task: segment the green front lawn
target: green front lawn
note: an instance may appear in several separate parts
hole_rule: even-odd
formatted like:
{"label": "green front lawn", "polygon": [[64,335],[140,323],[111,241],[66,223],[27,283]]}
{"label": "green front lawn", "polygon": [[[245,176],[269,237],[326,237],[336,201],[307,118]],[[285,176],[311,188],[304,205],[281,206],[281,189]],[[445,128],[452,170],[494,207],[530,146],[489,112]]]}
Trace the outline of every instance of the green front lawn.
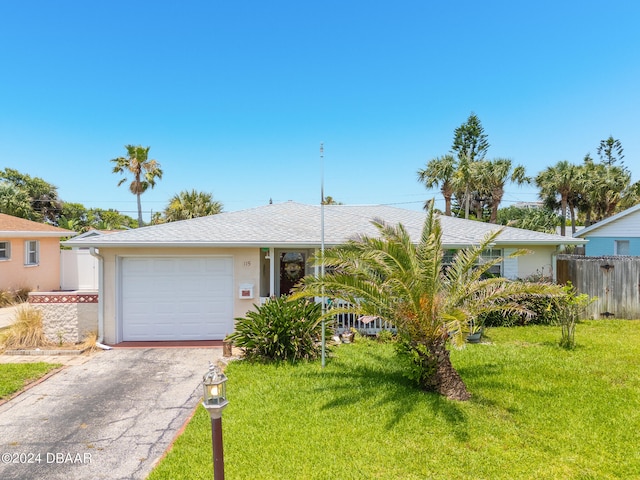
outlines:
{"label": "green front lawn", "polygon": [[[591,321],[578,324],[575,350],[567,351],[557,347],[560,327],[495,328],[488,331],[490,344],[469,345],[465,350],[452,352],[453,361],[474,395],[469,402],[459,403],[416,390],[404,377],[392,346],[367,342],[338,346],[323,371],[318,363],[274,366],[235,362],[227,368],[229,405],[223,414],[225,473],[229,479],[555,479],[605,479],[638,478],[640,459],[640,321]],[[200,406],[189,426],[149,478],[153,480],[179,478],[212,479],[210,422],[206,411]]]}
{"label": "green front lawn", "polygon": [[5,364],[0,364],[0,400],[5,398],[20,390],[28,384],[40,378],[45,375],[50,371],[61,366],[58,364],[51,364],[39,362],[37,363],[27,363]]}

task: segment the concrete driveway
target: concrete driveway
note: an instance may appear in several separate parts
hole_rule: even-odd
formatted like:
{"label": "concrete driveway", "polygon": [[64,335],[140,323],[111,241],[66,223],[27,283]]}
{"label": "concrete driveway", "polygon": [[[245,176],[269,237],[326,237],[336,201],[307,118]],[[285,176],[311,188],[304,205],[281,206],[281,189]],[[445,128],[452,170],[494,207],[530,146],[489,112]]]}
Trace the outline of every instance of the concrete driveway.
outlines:
{"label": "concrete driveway", "polygon": [[[8,402],[0,406],[0,479],[145,479],[190,415],[201,398],[201,381],[208,368],[208,360],[216,362],[222,354],[222,348],[153,348],[117,349],[101,352],[82,365],[68,367]],[[203,449],[210,449],[210,445],[203,445]]]}

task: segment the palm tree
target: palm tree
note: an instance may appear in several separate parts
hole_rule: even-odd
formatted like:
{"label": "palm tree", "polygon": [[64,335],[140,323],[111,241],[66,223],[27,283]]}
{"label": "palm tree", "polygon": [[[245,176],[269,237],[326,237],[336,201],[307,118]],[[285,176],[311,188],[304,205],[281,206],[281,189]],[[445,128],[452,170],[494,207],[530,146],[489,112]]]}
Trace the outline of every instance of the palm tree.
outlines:
{"label": "palm tree", "polygon": [[631,179],[630,172],[621,166],[610,166],[604,163],[595,164],[588,154],[584,160],[584,164],[579,167],[581,184],[581,188],[579,196],[579,207],[585,215],[585,222],[588,226],[592,221],[599,221],[615,214],[621,205],[628,205],[628,200],[625,204],[625,197],[630,193]]}
{"label": "palm tree", "polygon": [[[315,296],[327,296],[349,302],[346,306],[333,309],[324,316],[342,313],[377,316],[397,327],[413,366],[410,376],[416,379],[421,387],[457,400],[466,400],[471,397],[462,379],[451,363],[447,343],[462,348],[471,322],[490,312],[516,312],[528,315],[532,314],[520,302],[524,295],[543,296],[560,295],[559,286],[509,281],[503,278],[483,278],[484,274],[502,258],[480,263],[482,252],[499,236],[499,228],[474,247],[459,251],[448,268],[443,269],[442,230],[431,200],[419,243],[415,245],[403,225],[390,226],[380,221],[373,221],[379,232],[379,237],[362,236],[343,245],[327,250],[315,258],[315,262],[329,267],[329,273],[319,276],[305,276],[292,298]],[[519,251],[514,256],[525,252]]]}
{"label": "palm tree", "polygon": [[68,218],[61,216],[58,220],[58,227],[77,232],[84,229],[83,228],[78,219],[72,218]]}
{"label": "palm tree", "polygon": [[222,202],[214,201],[211,193],[200,192],[193,189],[190,191],[182,191],[171,198],[164,212],[165,220],[169,222],[194,218],[212,215],[222,212],[223,207]]}
{"label": "palm tree", "polygon": [[445,215],[451,216],[451,202],[454,191],[453,181],[456,170],[456,159],[451,155],[445,155],[433,159],[428,162],[425,168],[418,171],[418,180],[423,183],[427,189],[431,189],[440,185],[441,192],[445,201]]}
{"label": "palm tree", "polygon": [[336,200],[331,196],[325,196],[323,202],[324,205],[343,205],[343,202],[340,202]]}
{"label": "palm tree", "polygon": [[627,187],[623,193],[619,206],[622,209],[626,209],[636,205],[636,204],[640,203],[640,180]]}
{"label": "palm tree", "polygon": [[[548,167],[537,175],[535,180],[536,184],[540,189],[540,198],[544,200],[548,204],[552,204],[556,197],[560,195],[560,203],[561,235],[565,236],[566,228],[566,215],[569,205],[569,197],[574,193],[580,189],[578,174],[579,172],[575,165],[571,164],[567,161],[560,161],[554,166]],[[570,213],[572,218],[574,218],[574,212],[572,207]]]}
{"label": "palm tree", "polygon": [[487,162],[484,178],[491,197],[490,200],[491,214],[489,222],[494,224],[497,223],[498,209],[504,195],[504,187],[507,182],[515,183],[519,185],[530,182],[530,179],[526,176],[524,167],[519,165],[512,169],[512,163],[510,159],[499,158]]}
{"label": "palm tree", "polygon": [[140,197],[149,187],[154,188],[156,179],[162,179],[163,173],[158,162],[154,159],[148,160],[149,147],[126,145],[127,156],[115,158],[111,160],[115,165],[111,173],[119,173],[126,176],[118,182],[119,187],[127,180],[126,172],[132,173],[133,179],[129,186],[130,192],[137,196],[138,221],[139,226],[143,226],[141,202]]}

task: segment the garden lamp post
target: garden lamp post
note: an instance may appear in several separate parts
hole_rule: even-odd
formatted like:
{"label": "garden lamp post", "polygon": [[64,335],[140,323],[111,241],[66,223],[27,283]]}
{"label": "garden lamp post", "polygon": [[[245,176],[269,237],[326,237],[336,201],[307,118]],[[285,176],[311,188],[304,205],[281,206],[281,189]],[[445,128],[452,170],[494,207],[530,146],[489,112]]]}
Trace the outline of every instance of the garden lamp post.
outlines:
{"label": "garden lamp post", "polygon": [[203,405],[209,413],[211,419],[212,437],[213,462],[214,466],[214,480],[224,480],[224,463],[222,433],[222,411],[228,403],[226,396],[226,385],[227,377],[221,372],[220,368],[214,365],[210,362],[208,371],[203,377]]}

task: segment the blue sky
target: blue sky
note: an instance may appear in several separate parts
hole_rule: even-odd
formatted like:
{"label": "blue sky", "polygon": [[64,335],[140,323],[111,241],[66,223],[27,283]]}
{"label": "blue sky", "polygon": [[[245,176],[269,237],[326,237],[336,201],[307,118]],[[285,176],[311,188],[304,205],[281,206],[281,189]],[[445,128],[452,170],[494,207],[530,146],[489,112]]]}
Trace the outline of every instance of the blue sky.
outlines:
{"label": "blue sky", "polygon": [[[162,164],[165,178],[141,198],[145,212],[161,210],[173,194],[190,188],[210,192],[230,211],[289,200],[318,204],[320,181],[319,143],[325,142],[325,193],[347,204],[384,203],[418,210],[427,198],[440,195],[416,182],[416,171],[430,159],[449,152],[454,130],[474,111],[480,118],[491,145],[487,157],[509,157],[533,175],[562,159],[579,164],[588,151],[595,157],[599,141],[611,135],[621,140],[634,181],[639,180],[640,139],[638,123],[640,108],[640,2],[634,1],[381,1],[114,1],[0,1],[0,168],[11,167],[55,184],[63,200],[101,208],[115,208],[135,217],[135,199],[111,172],[110,159],[125,154],[124,144],[151,146],[150,155]],[[502,206],[536,199],[536,188],[509,186]]]}

